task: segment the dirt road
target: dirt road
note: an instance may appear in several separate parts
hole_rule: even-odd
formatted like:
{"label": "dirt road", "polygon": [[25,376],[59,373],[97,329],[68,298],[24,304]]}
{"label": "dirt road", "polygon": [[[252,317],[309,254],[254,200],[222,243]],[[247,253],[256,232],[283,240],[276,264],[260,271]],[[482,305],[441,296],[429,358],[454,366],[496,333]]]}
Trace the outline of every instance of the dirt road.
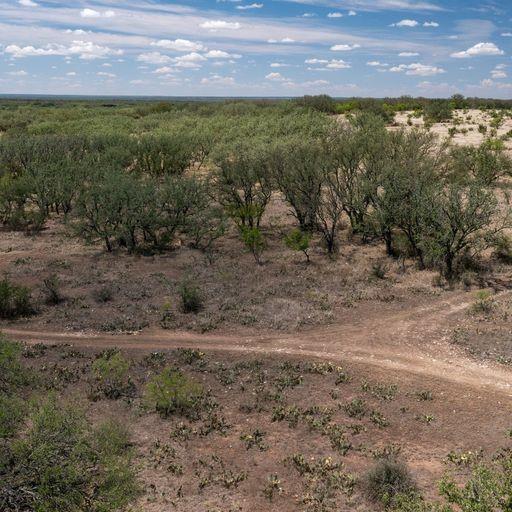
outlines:
{"label": "dirt road", "polygon": [[154,351],[182,347],[194,347],[204,350],[268,354],[276,354],[350,362],[391,371],[427,377],[483,390],[488,389],[512,396],[512,373],[500,365],[473,360],[448,342],[457,319],[464,314],[472,299],[466,292],[452,292],[444,295],[428,304],[402,311],[392,310],[368,319],[357,315],[349,322],[287,335],[259,336],[210,335],[160,330],[153,330],[131,335],[111,335],[45,331],[41,332],[7,328],[2,331],[12,338],[31,343],[41,342],[66,343],[84,347],[106,347],[117,346],[132,350]]}

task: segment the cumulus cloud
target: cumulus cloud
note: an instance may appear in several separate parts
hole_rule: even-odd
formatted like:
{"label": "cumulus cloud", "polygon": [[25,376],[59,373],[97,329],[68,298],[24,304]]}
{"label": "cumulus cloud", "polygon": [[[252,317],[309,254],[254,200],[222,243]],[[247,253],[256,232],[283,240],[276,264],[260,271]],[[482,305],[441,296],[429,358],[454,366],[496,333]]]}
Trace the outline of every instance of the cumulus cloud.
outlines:
{"label": "cumulus cloud", "polygon": [[445,73],[444,69],[439,67],[427,65],[419,63],[414,63],[410,64],[402,64],[393,67],[388,71],[398,73],[403,72],[407,75],[416,76],[431,76],[440,74]]}
{"label": "cumulus cloud", "polygon": [[273,81],[284,81],[286,80],[281,73],[277,72],[273,72],[268,74],[264,77],[268,80]]}
{"label": "cumulus cloud", "polygon": [[333,51],[350,51],[361,47],[360,46],[359,44],[352,44],[354,45],[348,44],[339,44],[331,46],[330,50]]}
{"label": "cumulus cloud", "polygon": [[181,52],[201,51],[206,49],[202,43],[192,41],[184,39],[174,39],[176,40],[161,39],[161,40],[151,43],[152,46],[174,51]]}
{"label": "cumulus cloud", "polygon": [[246,10],[259,9],[263,8],[264,5],[261,3],[252,3],[252,4],[236,6],[236,9],[241,10]]}
{"label": "cumulus cloud", "polygon": [[239,54],[234,54],[219,50],[211,50],[205,54],[206,59],[207,58],[218,59],[240,59],[242,56]]}
{"label": "cumulus cloud", "polygon": [[306,64],[314,66],[318,66],[313,68],[312,67],[306,68],[310,71],[327,71],[343,69],[347,69],[351,68],[351,64],[341,59],[329,59],[331,60],[323,59],[312,58],[305,60]]}
{"label": "cumulus cloud", "polygon": [[230,22],[222,20],[209,20],[198,25],[202,28],[208,29],[212,31],[221,30],[237,30],[241,28],[241,24],[238,22]]}
{"label": "cumulus cloud", "polygon": [[411,19],[404,19],[396,23],[394,23],[390,26],[397,27],[415,27],[419,25],[419,22],[415,20]]}
{"label": "cumulus cloud", "polygon": [[162,64],[170,62],[171,58],[169,56],[161,54],[160,52],[148,52],[140,54],[137,58],[137,61],[146,63],[151,64]]}
{"label": "cumulus cloud", "polygon": [[80,59],[87,60],[91,60],[105,58],[109,56],[119,55],[123,55],[123,50],[117,50],[104,46],[98,45],[89,41],[74,40],[70,46],[52,43],[39,48],[32,46],[21,47],[17,45],[8,45],[4,50],[5,53],[10,55],[14,58],[18,58],[42,56],[60,56],[69,57],[78,55]]}
{"label": "cumulus cloud", "polygon": [[369,61],[365,64],[368,66],[373,67],[385,67],[389,66],[389,64],[380,62],[381,61]]}
{"label": "cumulus cloud", "polygon": [[202,85],[235,85],[235,81],[233,77],[216,75],[212,75],[212,76],[205,78],[202,79],[201,82]]}
{"label": "cumulus cloud", "polygon": [[469,58],[477,56],[491,56],[504,55],[504,51],[497,47],[494,43],[488,42],[481,42],[464,51],[456,52],[451,54],[451,57],[456,58]]}
{"label": "cumulus cloud", "polygon": [[80,11],[80,16],[83,18],[99,18],[103,17],[107,18],[111,18],[115,16],[115,12],[111,10],[109,10],[102,12],[93,9],[87,8],[85,8]]}
{"label": "cumulus cloud", "polygon": [[428,22],[424,22],[423,25],[425,27],[439,27],[439,23],[438,23],[434,21],[426,21]]}
{"label": "cumulus cloud", "polygon": [[38,4],[35,2],[31,0],[19,0],[18,3],[23,6],[28,7],[38,7]]}
{"label": "cumulus cloud", "polygon": [[279,40],[273,39],[268,39],[267,42],[271,44],[282,43],[294,43],[295,41],[294,39],[287,37],[286,37]]}
{"label": "cumulus cloud", "polygon": [[329,18],[339,18],[343,17],[343,14],[339,12],[331,12],[327,14],[328,19]]}

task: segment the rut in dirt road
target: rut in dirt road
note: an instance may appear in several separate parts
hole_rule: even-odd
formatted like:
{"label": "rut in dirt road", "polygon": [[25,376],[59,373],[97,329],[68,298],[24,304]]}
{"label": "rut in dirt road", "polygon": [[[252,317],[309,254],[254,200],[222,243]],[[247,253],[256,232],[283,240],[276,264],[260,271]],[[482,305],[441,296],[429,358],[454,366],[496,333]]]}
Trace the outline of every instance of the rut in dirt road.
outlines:
{"label": "rut in dirt road", "polygon": [[156,330],[130,335],[113,335],[4,329],[3,332],[13,338],[30,343],[44,342],[57,343],[71,343],[76,346],[100,348],[115,346],[133,350],[162,350],[180,347],[193,347],[205,350],[267,354],[273,353],[294,356],[352,362],[396,372],[405,372],[419,376],[423,375],[478,388],[489,388],[512,395],[512,372],[493,364],[480,362],[470,359],[447,341],[453,329],[454,321],[470,304],[467,293],[451,293],[448,298],[423,306],[402,311],[383,314],[371,319],[359,319],[350,324],[338,324],[287,335],[263,336],[203,335],[193,333]]}

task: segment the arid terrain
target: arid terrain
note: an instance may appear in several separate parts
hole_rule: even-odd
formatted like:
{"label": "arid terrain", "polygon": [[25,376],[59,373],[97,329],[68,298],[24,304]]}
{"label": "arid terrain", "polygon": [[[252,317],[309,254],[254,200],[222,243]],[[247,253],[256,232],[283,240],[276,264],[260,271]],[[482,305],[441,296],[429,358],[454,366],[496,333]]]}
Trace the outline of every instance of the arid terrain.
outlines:
{"label": "arid terrain", "polygon": [[[43,229],[35,233],[4,229],[0,235],[0,275],[30,290],[35,309],[32,315],[0,322],[4,337],[22,343],[22,364],[42,378],[38,393],[52,392],[78,405],[91,422],[112,418],[128,427],[138,490],[129,510],[146,512],[183,511],[374,511],[386,506],[368,499],[364,475],[383,458],[404,461],[418,490],[427,499],[438,499],[438,484],[448,473],[458,482],[467,479],[474,461],[489,461],[501,449],[510,447],[512,392],[512,328],[512,275],[509,264],[488,248],[458,281],[448,282],[435,269],[419,270],[416,260],[406,257],[389,258],[381,240],[367,241],[345,229],[349,222],[343,219],[338,255],[327,255],[318,236],[312,238],[307,260],[302,252],[289,250],[282,239],[295,223],[284,200],[274,192],[260,224],[267,240],[260,264],[245,250],[234,226],[216,242],[214,251],[207,254],[190,246],[177,244],[172,250],[131,253],[118,249],[108,253],[101,243],[86,243],[72,234],[70,227],[51,214]],[[165,368],[172,368],[202,388],[201,401],[185,414],[166,414],[148,403],[148,386]],[[453,135],[453,144],[479,145],[485,137],[476,127],[491,118],[478,110],[454,115],[473,119],[457,126],[470,130]],[[95,362],[113,357],[120,357],[125,367],[113,394],[105,385],[116,371],[100,375]],[[193,282],[201,298],[201,307],[191,313],[180,306],[180,285]],[[436,123],[431,130],[444,138],[451,124]],[[508,118],[499,129],[498,136],[512,130],[512,121]],[[395,125],[407,126],[407,112],[396,116]],[[47,300],[50,289],[58,299]]]}

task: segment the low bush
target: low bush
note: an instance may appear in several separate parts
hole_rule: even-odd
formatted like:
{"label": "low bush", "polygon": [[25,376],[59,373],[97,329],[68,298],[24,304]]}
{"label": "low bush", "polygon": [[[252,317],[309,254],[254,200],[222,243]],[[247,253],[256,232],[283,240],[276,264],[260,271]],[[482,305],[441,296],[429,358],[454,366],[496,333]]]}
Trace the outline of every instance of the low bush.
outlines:
{"label": "low bush", "polygon": [[415,489],[415,484],[405,463],[388,458],[381,459],[368,471],[363,480],[363,486],[366,494],[370,501],[377,503],[381,503],[389,506],[397,495],[412,493]]}
{"label": "low bush", "polygon": [[100,435],[89,425],[81,412],[73,406],[59,404],[53,397],[35,408],[27,423],[29,427],[23,436],[7,447],[8,457],[0,462],[0,511],[13,512],[22,510],[43,512],[75,512],[85,510],[92,512],[103,512],[121,510],[134,498],[137,492],[135,477],[130,464],[130,454],[126,443],[113,442],[112,430],[103,430]]}
{"label": "low bush", "polygon": [[114,290],[112,286],[106,285],[97,289],[93,292],[93,296],[97,303],[106,303],[112,301],[114,297]]}
{"label": "low bush", "polygon": [[0,394],[0,439],[10,437],[15,434],[19,426],[22,422],[25,416],[25,402],[17,396],[9,396]]}
{"label": "low bush", "polygon": [[182,311],[185,313],[197,313],[201,310],[203,306],[201,294],[199,288],[195,285],[189,282],[185,282],[180,285],[179,290],[180,297],[181,301]]}
{"label": "low bush", "polygon": [[0,281],[0,318],[5,319],[13,319],[24,316],[28,316],[34,313],[34,309],[32,305],[31,292],[27,287],[15,285],[6,278]]}
{"label": "low bush", "polygon": [[155,375],[147,384],[145,395],[147,405],[164,417],[168,417],[174,414],[182,415],[191,418],[197,418],[201,409],[203,404],[204,392],[203,387],[198,383],[190,379],[179,371],[169,368],[163,370],[160,374]]}
{"label": "low bush", "polygon": [[58,305],[64,301],[64,297],[60,290],[61,286],[59,278],[56,274],[53,274],[47,278],[43,280],[43,292],[46,304],[51,305]]}
{"label": "low bush", "polygon": [[28,381],[27,371],[22,366],[20,362],[22,347],[17,343],[7,340],[4,336],[0,335],[0,394],[11,394],[18,390],[20,386],[25,385]]}
{"label": "low bush", "polygon": [[111,399],[117,399],[123,396],[129,396],[133,394],[135,387],[129,375],[130,363],[119,351],[114,349],[103,352],[101,356],[93,362],[92,369],[96,386],[96,391]]}

